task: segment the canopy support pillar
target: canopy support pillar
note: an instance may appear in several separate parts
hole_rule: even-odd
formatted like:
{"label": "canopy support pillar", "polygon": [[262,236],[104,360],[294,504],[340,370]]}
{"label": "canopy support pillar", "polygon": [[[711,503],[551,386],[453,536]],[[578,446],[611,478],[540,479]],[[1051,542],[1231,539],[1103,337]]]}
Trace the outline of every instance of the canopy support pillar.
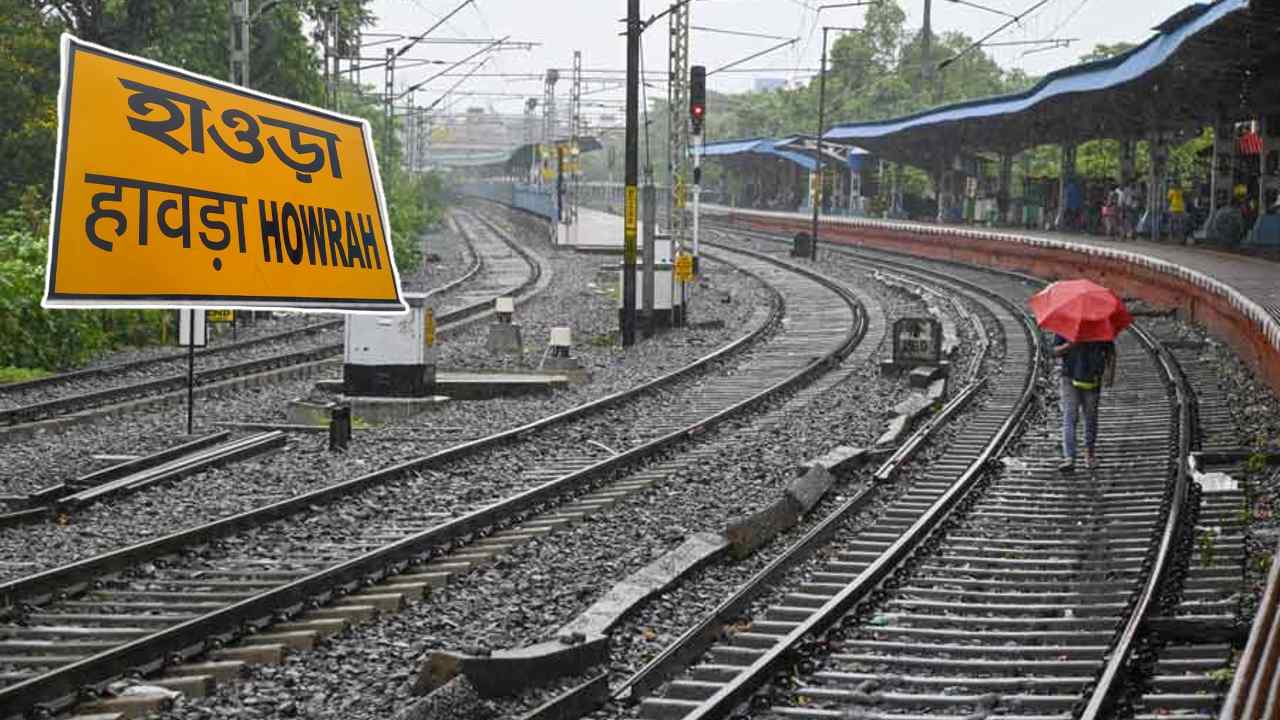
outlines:
{"label": "canopy support pillar", "polygon": [[1066,225],[1068,209],[1069,188],[1076,182],[1076,169],[1077,147],[1076,143],[1064,143],[1061,147],[1060,173],[1058,207],[1056,219],[1054,224],[1057,229],[1062,230]]}
{"label": "canopy support pillar", "polygon": [[1010,208],[1013,156],[1013,152],[1005,152],[1000,155],[999,184],[997,195],[997,201],[999,222],[1004,223],[1008,221]]}
{"label": "canopy support pillar", "polygon": [[1167,162],[1168,158],[1168,139],[1161,133],[1157,131],[1149,143],[1150,169],[1147,204],[1147,210],[1152,241],[1159,242],[1163,229],[1163,219],[1166,202]]}

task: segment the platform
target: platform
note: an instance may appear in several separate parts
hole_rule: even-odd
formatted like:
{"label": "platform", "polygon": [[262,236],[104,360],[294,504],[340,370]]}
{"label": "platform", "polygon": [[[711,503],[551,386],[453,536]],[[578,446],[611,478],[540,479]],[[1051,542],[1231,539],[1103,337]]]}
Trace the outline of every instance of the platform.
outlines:
{"label": "platform", "polygon": [[1145,240],[1111,240],[1093,235],[1029,231],[1011,229],[1010,232],[1092,248],[1103,248],[1135,253],[1192,269],[1213,277],[1238,291],[1256,302],[1274,318],[1280,322],[1280,262],[1262,257],[1241,252],[1233,252],[1212,246],[1175,244],[1168,242],[1153,242]]}
{"label": "platform", "polygon": [[[1226,343],[1274,390],[1280,393],[1280,262],[1211,248],[1144,241],[1116,241],[1085,235],[860,218],[827,216],[822,219],[822,240],[1023,272],[1048,280],[1070,277],[1087,277],[1098,281],[1126,296],[1141,298],[1158,306],[1178,309],[1187,320],[1205,325],[1214,336]],[[759,211],[704,204],[704,215],[733,226],[788,235],[810,229],[810,218],[796,213]]]}
{"label": "platform", "polygon": [[[621,254],[623,247],[623,220],[621,216],[581,206],[578,212],[578,221],[575,240],[565,245],[581,252],[608,254]],[[644,229],[643,222],[638,222],[637,239],[638,244],[643,243]]]}
{"label": "platform", "polygon": [[[1005,228],[888,221],[865,218],[822,216],[823,225],[850,224],[900,228],[932,228],[936,234],[985,234],[1007,237],[1010,241],[1022,236],[1049,243],[1061,243],[1087,252],[1110,251],[1133,254],[1162,261],[1204,274],[1221,282],[1256,303],[1276,321],[1280,323],[1280,262],[1262,257],[1203,245],[1180,245],[1167,242],[1153,242],[1145,240],[1112,240],[1094,235]],[[799,213],[781,213],[748,210],[715,205],[704,205],[708,212],[722,214],[731,212],[793,217],[808,222],[810,215]]]}

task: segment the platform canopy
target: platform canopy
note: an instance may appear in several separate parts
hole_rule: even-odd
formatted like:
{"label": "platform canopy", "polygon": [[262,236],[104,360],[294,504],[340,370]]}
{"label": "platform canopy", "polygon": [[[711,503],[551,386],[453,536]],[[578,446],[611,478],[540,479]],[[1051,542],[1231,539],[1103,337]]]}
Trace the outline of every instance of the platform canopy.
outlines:
{"label": "platform canopy", "polygon": [[[447,167],[486,170],[496,173],[519,173],[527,171],[533,163],[536,144],[523,144],[512,149],[503,151],[465,154],[452,153],[432,153],[431,161],[435,165]],[[602,143],[594,136],[578,137],[578,146],[581,153],[591,152],[602,149]],[[571,137],[555,140],[554,145],[566,145],[572,142]]]}
{"label": "platform canopy", "polygon": [[[774,157],[789,161],[808,171],[816,170],[816,141],[814,137],[797,135],[779,139],[773,138],[754,138],[722,141],[706,144],[703,157],[728,157],[758,155]],[[851,155],[863,156],[867,154],[866,150],[841,144],[824,144],[823,153],[829,168],[833,162],[844,167]]]}
{"label": "platform canopy", "polygon": [[925,167],[933,160],[947,161],[959,152],[1015,153],[1038,145],[1077,142],[1103,138],[1142,139],[1157,133],[1193,132],[1217,121],[1245,120],[1278,109],[1280,99],[1280,4],[1269,0],[1221,0],[1190,5],[1155,28],[1156,34],[1133,50],[1106,60],[1077,65],[1053,72],[1025,92],[943,106],[909,116],[882,121],[845,123],[834,126],[824,137],[835,142],[855,144],[885,158]]}

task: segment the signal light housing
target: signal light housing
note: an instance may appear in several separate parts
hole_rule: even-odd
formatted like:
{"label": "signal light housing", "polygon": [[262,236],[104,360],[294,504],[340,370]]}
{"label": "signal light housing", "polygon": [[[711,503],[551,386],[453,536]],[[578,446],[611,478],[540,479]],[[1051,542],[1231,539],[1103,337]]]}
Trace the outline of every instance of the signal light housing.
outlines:
{"label": "signal light housing", "polygon": [[691,127],[693,134],[702,135],[706,111],[706,66],[696,65],[690,68],[690,84],[689,88]]}

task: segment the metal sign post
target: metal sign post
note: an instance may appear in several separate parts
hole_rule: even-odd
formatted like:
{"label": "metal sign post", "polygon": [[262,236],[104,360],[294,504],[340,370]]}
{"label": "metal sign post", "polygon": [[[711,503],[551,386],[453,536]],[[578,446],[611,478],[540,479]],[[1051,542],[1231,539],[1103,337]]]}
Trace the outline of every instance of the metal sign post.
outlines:
{"label": "metal sign post", "polygon": [[205,316],[205,311],[194,309],[179,310],[179,317],[178,340],[179,346],[186,346],[188,350],[187,357],[188,362],[187,385],[187,434],[191,435],[193,431],[194,373],[194,351],[197,346],[205,347],[207,338]]}

